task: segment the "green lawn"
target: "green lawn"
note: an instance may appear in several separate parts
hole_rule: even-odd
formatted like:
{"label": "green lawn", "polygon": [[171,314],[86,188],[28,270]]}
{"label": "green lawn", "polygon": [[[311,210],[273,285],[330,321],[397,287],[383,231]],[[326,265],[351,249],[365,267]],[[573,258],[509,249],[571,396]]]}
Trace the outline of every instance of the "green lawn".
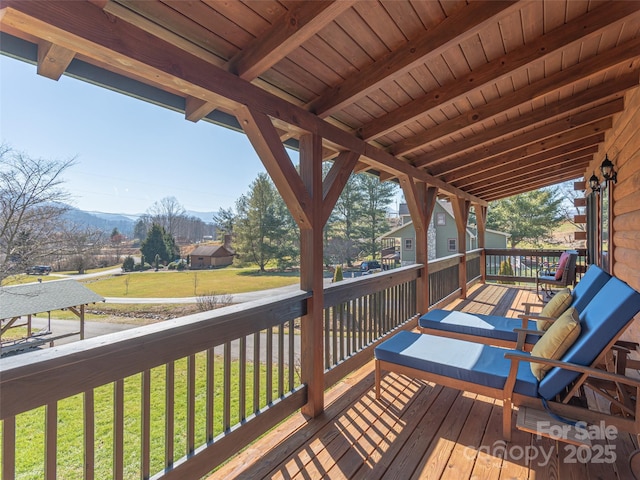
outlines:
{"label": "green lawn", "polygon": [[[58,402],[58,467],[57,478],[64,479],[82,478],[84,444],[83,429],[83,403],[81,394]],[[41,480],[43,475],[45,410],[43,407],[16,416],[16,479]],[[141,375],[135,375],[124,380],[124,437],[125,467],[124,478],[140,478],[141,424],[140,418],[141,404]],[[94,390],[95,418],[95,479],[112,478],[113,444],[113,385],[107,385]],[[157,367],[151,373],[151,473],[159,472],[163,465],[165,436],[165,367]],[[175,451],[174,460],[180,459],[186,452],[186,386],[187,370],[186,359],[175,363]],[[206,440],[206,400],[205,396],[206,354],[196,355],[196,375],[195,428],[196,446],[203,444]],[[222,433],[223,383],[223,362],[216,356],[214,363],[214,435]],[[239,421],[238,396],[239,362],[232,362],[232,375],[231,424]],[[253,364],[249,363],[247,367],[247,379],[246,394],[247,399],[246,416],[251,415],[253,392]],[[266,403],[266,367],[261,363],[261,405]],[[277,379],[273,378],[273,385],[277,386]],[[272,395],[277,396],[275,388]]]}
{"label": "green lawn", "polygon": [[295,272],[272,272],[260,273],[255,269],[226,268],[222,269],[197,271],[159,271],[136,272],[123,275],[96,278],[88,280],[83,284],[97,293],[106,297],[152,297],[176,298],[210,294],[232,294],[280,287],[299,283],[299,274]]}

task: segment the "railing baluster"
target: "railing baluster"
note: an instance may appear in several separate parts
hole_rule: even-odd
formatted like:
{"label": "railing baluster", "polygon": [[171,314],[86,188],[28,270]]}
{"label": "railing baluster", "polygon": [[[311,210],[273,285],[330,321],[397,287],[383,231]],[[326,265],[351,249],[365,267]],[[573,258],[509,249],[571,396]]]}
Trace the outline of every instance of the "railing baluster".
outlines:
{"label": "railing baluster", "polygon": [[260,359],[260,349],[261,341],[260,343],[261,332],[257,332],[253,334],[254,336],[254,355],[253,398],[253,408],[252,410],[255,414],[260,408],[260,381],[261,377],[260,372],[261,368]]}
{"label": "railing baluster", "polygon": [[[84,455],[83,476],[84,480],[94,480],[95,460],[95,419],[94,392],[92,388],[84,392],[83,404],[84,414],[84,423],[83,428],[84,432]],[[6,479],[11,477],[2,477]]]}
{"label": "railing baluster", "polygon": [[243,421],[246,417],[246,395],[247,383],[246,379],[247,363],[247,346],[246,337],[244,336],[239,339],[239,374],[238,381],[239,397],[238,401],[239,417],[239,421]]}
{"label": "railing baluster", "polygon": [[205,418],[206,426],[205,425],[207,442],[211,442],[214,437],[214,425],[215,413],[214,409],[215,375],[215,353],[214,348],[209,348],[206,353],[206,414]]}
{"label": "railing baluster", "polygon": [[175,373],[175,366],[174,362],[168,362],[166,366],[165,393],[165,467],[167,468],[172,466],[174,462],[174,419]]}
{"label": "railing baluster", "polygon": [[331,356],[331,347],[330,324],[330,313],[333,308],[325,308],[324,311],[324,352],[325,350],[324,359],[324,364],[325,369],[329,369],[332,365]]}
{"label": "railing baluster", "polygon": [[196,359],[195,355],[189,355],[187,363],[187,419],[186,426],[187,430],[186,434],[187,446],[187,454],[193,453],[195,449],[195,409],[196,387]]}
{"label": "railing baluster", "polygon": [[288,357],[288,373],[289,381],[288,390],[291,391],[294,389],[295,385],[295,334],[295,322],[293,318],[289,322],[289,334],[288,338],[289,342]]}
{"label": "railing baluster", "polygon": [[143,479],[148,479],[150,476],[150,454],[151,456],[150,439],[151,411],[151,370],[146,370],[142,373],[141,380],[141,387],[142,391],[141,400],[141,475]]}
{"label": "railing baluster", "polygon": [[231,400],[231,343],[229,342],[225,342],[224,347],[224,365],[223,370],[224,374],[223,397],[223,431],[228,432],[231,426],[230,420]]}
{"label": "railing baluster", "polygon": [[2,438],[2,479],[15,479],[15,461],[16,423],[15,416],[5,417],[3,421]]}
{"label": "railing baluster", "polygon": [[114,457],[113,474],[115,480],[122,480],[124,475],[124,379],[119,379],[114,382],[114,429],[113,444]]}
{"label": "railing baluster", "polygon": [[338,307],[334,306],[331,310],[332,310],[332,352],[331,365],[337,364],[338,357],[338,332],[337,315],[337,311]]}
{"label": "railing baluster", "polygon": [[278,329],[278,397],[282,397],[284,393],[284,329],[282,325]]}
{"label": "railing baluster", "polygon": [[266,349],[266,403],[268,404],[272,402],[273,396],[273,327],[269,327],[267,330]]}
{"label": "railing baluster", "polygon": [[53,402],[46,405],[45,412],[46,421],[45,440],[45,480],[55,480],[57,475],[56,469],[57,459],[57,402]]}

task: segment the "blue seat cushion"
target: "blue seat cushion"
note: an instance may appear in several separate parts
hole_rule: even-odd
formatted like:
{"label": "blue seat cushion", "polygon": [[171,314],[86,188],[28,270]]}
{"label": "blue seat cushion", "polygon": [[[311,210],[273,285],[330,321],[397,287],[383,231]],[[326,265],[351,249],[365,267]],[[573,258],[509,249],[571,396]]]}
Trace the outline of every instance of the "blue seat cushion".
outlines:
{"label": "blue seat cushion", "polygon": [[[401,331],[375,348],[375,358],[381,360],[479,385],[487,386],[503,390],[512,361],[504,358],[504,354],[511,350],[461,340],[405,331]],[[537,397],[537,381],[532,373],[528,362],[520,362],[514,391],[527,396]]]}
{"label": "blue seat cushion", "polygon": [[[575,342],[562,357],[562,361],[586,366],[591,365],[603,350],[621,331],[625,326],[640,310],[640,294],[618,279],[612,276],[580,314],[581,332]],[[540,383],[539,394],[549,400],[559,393],[571,382],[578,377],[578,373],[556,367],[549,371]]]}
{"label": "blue seat cushion", "polygon": [[[513,330],[522,326],[522,321],[518,319],[489,315],[477,314],[470,314],[463,312],[451,311],[435,309],[428,312],[420,317],[418,324],[423,328],[468,334],[476,336],[505,340],[515,342],[517,341],[517,335]],[[535,335],[527,335],[526,343],[535,343],[539,337]],[[529,329],[535,329],[536,327],[534,322],[530,322]]]}
{"label": "blue seat cushion", "polygon": [[583,311],[588,303],[590,302],[602,287],[607,283],[611,276],[599,267],[595,265],[591,265],[581,279],[576,285],[572,292],[573,300],[571,306],[575,308],[579,313]]}

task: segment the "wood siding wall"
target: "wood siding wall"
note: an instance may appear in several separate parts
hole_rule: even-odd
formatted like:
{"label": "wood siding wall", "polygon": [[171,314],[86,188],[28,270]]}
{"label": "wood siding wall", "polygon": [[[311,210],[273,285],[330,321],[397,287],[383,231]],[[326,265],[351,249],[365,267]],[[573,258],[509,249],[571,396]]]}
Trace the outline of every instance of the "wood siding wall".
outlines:
{"label": "wood siding wall", "polygon": [[[595,172],[601,178],[599,167],[606,154],[613,163],[618,174],[617,184],[613,188],[612,254],[613,264],[612,273],[640,292],[640,134],[640,86],[626,93],[624,111],[614,117],[613,127],[607,134],[605,142],[585,173],[587,179]],[[640,341],[640,315],[638,315],[633,326],[627,333],[635,341]]]}

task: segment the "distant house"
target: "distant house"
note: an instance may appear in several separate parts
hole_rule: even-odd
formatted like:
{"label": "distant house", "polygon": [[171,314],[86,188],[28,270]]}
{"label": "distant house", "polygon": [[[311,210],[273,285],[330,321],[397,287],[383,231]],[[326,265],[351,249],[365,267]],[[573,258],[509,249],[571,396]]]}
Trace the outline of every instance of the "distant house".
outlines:
{"label": "distant house", "polygon": [[231,248],[230,243],[231,235],[225,235],[225,243],[222,245],[202,245],[195,248],[190,254],[190,269],[203,269],[227,266],[232,264],[235,251]]}
{"label": "distant house", "polygon": [[[435,206],[428,232],[428,261],[458,253],[458,239],[456,223],[452,208],[450,203],[439,200]],[[384,235],[380,237],[382,244],[383,261],[393,259],[403,265],[414,264],[416,260],[415,251],[415,242],[416,236],[415,229],[406,204],[399,205],[400,225]],[[510,234],[487,229],[485,236],[485,248],[507,248],[508,241]],[[466,252],[478,248],[476,228],[468,227],[466,231]],[[395,256],[390,255],[392,247],[395,251]]]}

